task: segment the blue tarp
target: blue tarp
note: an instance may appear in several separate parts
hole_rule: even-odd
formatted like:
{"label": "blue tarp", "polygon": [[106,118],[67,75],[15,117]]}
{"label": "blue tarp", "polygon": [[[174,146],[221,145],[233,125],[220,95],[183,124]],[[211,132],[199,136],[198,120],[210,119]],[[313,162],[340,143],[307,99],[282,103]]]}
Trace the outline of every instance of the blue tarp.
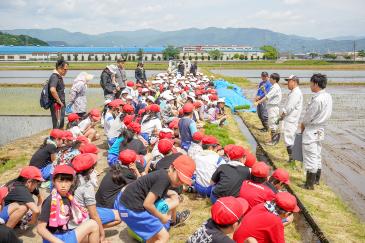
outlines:
{"label": "blue tarp", "polygon": [[[235,111],[235,106],[249,105],[251,109],[247,109],[247,111],[254,112],[256,112],[256,108],[253,105],[252,101],[248,100],[244,95],[244,91],[238,86],[234,84],[232,84],[223,79],[219,79],[214,81],[215,88],[217,91],[219,97],[225,99],[225,105],[229,107],[232,111]],[[229,86],[234,88],[233,89],[229,88],[230,89],[226,88]]]}

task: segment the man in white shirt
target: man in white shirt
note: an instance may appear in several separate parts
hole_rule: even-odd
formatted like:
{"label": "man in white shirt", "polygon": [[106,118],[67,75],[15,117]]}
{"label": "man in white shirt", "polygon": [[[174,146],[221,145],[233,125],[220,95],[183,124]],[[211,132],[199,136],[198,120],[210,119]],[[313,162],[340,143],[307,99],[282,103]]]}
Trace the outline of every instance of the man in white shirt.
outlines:
{"label": "man in white shirt", "polygon": [[314,184],[319,184],[322,166],[321,159],[321,151],[322,147],[321,143],[324,139],[324,130],[326,123],[330,117],[332,112],[332,96],[325,90],[327,83],[327,76],[322,74],[315,74],[311,77],[310,84],[311,91],[315,93],[311,98],[309,102],[301,125],[302,137],[303,165],[307,173],[306,176],[306,181],[303,188],[313,190],[314,188]]}
{"label": "man in white shirt", "polygon": [[296,133],[298,127],[299,121],[303,106],[303,96],[301,91],[299,87],[299,79],[295,75],[291,75],[285,81],[289,82],[287,84],[290,91],[287,98],[287,101],[282,111],[280,120],[284,120],[283,125],[283,133],[285,145],[286,145],[289,158],[289,162],[293,162],[292,151],[292,147],[294,144]]}
{"label": "man in white shirt", "polygon": [[282,98],[282,94],[281,89],[278,83],[280,79],[280,75],[276,73],[272,73],[270,76],[270,82],[272,85],[268,93],[265,93],[265,97],[254,103],[257,105],[262,104],[260,103],[266,102],[266,106],[268,114],[268,125],[270,129],[271,133],[271,142],[267,144],[269,145],[275,145],[279,142],[280,138],[280,134],[278,131],[278,122],[280,117],[279,110],[279,106]]}

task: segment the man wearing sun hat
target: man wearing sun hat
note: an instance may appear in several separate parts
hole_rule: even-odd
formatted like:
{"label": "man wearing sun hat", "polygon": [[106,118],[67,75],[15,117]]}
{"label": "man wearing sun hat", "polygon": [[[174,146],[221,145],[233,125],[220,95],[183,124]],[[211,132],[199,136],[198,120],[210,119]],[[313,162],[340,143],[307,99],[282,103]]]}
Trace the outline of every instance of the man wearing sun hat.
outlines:
{"label": "man wearing sun hat", "polygon": [[255,238],[258,243],[271,242],[285,243],[284,232],[284,226],[282,222],[282,219],[286,218],[292,214],[301,211],[297,205],[297,201],[294,196],[287,192],[279,192],[273,200],[264,202],[257,205],[248,212],[245,216],[240,226],[233,235],[233,239],[238,243],[243,243],[247,238],[251,237]]}
{"label": "man wearing sun hat", "polygon": [[239,226],[245,214],[248,209],[248,205],[247,201],[241,198],[237,198],[230,196],[228,197],[223,197],[217,200],[211,208],[211,218],[206,222],[191,235],[187,241],[189,243],[201,242],[220,243],[235,243],[228,235],[234,232]]}
{"label": "man wearing sun hat", "polygon": [[287,83],[288,88],[290,91],[286,103],[282,111],[280,119],[284,120],[283,127],[283,133],[285,145],[286,145],[289,158],[289,162],[293,162],[292,152],[292,148],[294,144],[296,133],[298,129],[299,120],[300,118],[303,106],[303,96],[301,91],[299,87],[299,79],[295,75],[291,75],[284,80],[288,82]]}

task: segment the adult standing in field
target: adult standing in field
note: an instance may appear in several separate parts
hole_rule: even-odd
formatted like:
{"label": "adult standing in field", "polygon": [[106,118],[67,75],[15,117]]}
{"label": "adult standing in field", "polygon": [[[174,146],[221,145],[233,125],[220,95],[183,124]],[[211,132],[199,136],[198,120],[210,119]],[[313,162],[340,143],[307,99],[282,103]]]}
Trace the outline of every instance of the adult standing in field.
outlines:
{"label": "adult standing in field", "polygon": [[138,83],[143,85],[144,87],[145,85],[146,80],[147,80],[145,71],[144,66],[145,65],[141,62],[138,62],[137,67],[135,70],[135,77],[137,85]]}
{"label": "adult standing in field", "polygon": [[190,74],[193,74],[194,77],[196,77],[197,69],[198,71],[198,66],[197,61],[193,61],[195,62],[190,66]]}
{"label": "adult standing in field", "polygon": [[69,64],[64,60],[58,60],[56,63],[56,68],[51,75],[49,79],[49,91],[51,103],[50,109],[51,113],[53,128],[56,129],[63,129],[64,125],[65,107],[65,87],[64,83],[63,78],[67,73]]}
{"label": "adult standing in field", "polygon": [[284,81],[287,81],[287,85],[290,92],[288,96],[287,101],[282,111],[280,119],[284,120],[283,127],[283,133],[285,145],[286,145],[289,158],[289,162],[293,162],[292,152],[292,148],[294,144],[296,133],[298,127],[299,121],[303,106],[303,96],[301,91],[299,87],[299,79],[295,75],[291,75]]}
{"label": "adult standing in field", "polygon": [[327,76],[319,73],[313,75],[310,80],[310,86],[311,90],[314,94],[311,98],[308,105],[301,125],[302,137],[303,164],[306,171],[306,181],[303,188],[313,190],[314,188],[314,184],[319,184],[321,173],[322,164],[321,161],[321,151],[322,147],[321,143],[324,139],[324,130],[326,123],[330,117],[332,112],[332,96],[325,90],[327,83]]}
{"label": "adult standing in field", "polygon": [[179,65],[178,66],[178,74],[180,74],[180,78],[182,76],[185,76],[185,65],[183,61],[180,61]]}
{"label": "adult standing in field", "polygon": [[84,117],[87,111],[87,98],[86,94],[87,88],[87,83],[93,79],[93,75],[89,74],[86,72],[81,72],[76,78],[73,83],[72,87],[70,91],[70,98],[69,100],[72,110],[73,113],[77,113],[79,117]]}
{"label": "adult standing in field", "polygon": [[105,100],[113,100],[115,99],[115,95],[119,89],[118,87],[117,89],[117,83],[115,79],[116,69],[117,71],[117,66],[115,65],[109,65],[102,71],[101,76],[100,84],[104,91],[104,96]]}
{"label": "adult standing in field", "polygon": [[[267,72],[263,72],[261,73],[261,77],[262,81],[259,84],[257,93],[255,98],[255,102],[257,102],[264,98],[266,93],[268,93],[271,88],[272,85],[269,80],[269,76]],[[268,115],[266,106],[266,102],[261,102],[257,107],[257,113],[261,122],[263,126],[263,128],[259,130],[266,133],[268,130]]]}
{"label": "adult standing in field", "polygon": [[116,98],[120,98],[121,93],[126,86],[125,81],[126,83],[127,77],[125,69],[125,60],[123,59],[118,59],[117,62],[117,67],[115,76],[116,82],[117,82],[119,87],[119,91],[117,92],[115,96]]}

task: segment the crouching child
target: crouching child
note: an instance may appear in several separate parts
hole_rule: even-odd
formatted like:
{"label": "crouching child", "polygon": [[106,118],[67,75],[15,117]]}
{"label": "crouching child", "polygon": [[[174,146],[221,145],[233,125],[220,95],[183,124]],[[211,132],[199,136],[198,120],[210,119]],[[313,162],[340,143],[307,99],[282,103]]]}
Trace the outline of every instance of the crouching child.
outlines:
{"label": "crouching child", "polygon": [[[38,219],[39,221],[37,228],[38,234],[43,238],[43,242],[60,242],[75,243],[83,241],[84,239],[88,242],[100,242],[98,224],[93,219],[87,219],[87,212],[81,208],[69,192],[75,177],[75,172],[73,168],[67,165],[60,165],[55,167],[52,178],[54,187],[51,192],[51,193],[43,203],[41,213]],[[71,218],[80,224],[75,229],[71,230],[68,228],[68,224]]]}
{"label": "crouching child", "polygon": [[175,212],[179,202],[179,195],[174,191],[168,189],[171,187],[175,188],[184,184],[191,185],[191,178],[195,170],[195,164],[192,159],[185,155],[181,155],[173,161],[172,165],[166,170],[158,170],[141,177],[125,187],[124,191],[120,192],[115,201],[114,208],[118,210],[122,220],[128,225],[128,227],[144,240],[148,242],[168,242],[169,238],[169,234],[167,230],[170,226],[175,226],[185,221],[190,216],[190,211],[186,210],[181,212]]}

